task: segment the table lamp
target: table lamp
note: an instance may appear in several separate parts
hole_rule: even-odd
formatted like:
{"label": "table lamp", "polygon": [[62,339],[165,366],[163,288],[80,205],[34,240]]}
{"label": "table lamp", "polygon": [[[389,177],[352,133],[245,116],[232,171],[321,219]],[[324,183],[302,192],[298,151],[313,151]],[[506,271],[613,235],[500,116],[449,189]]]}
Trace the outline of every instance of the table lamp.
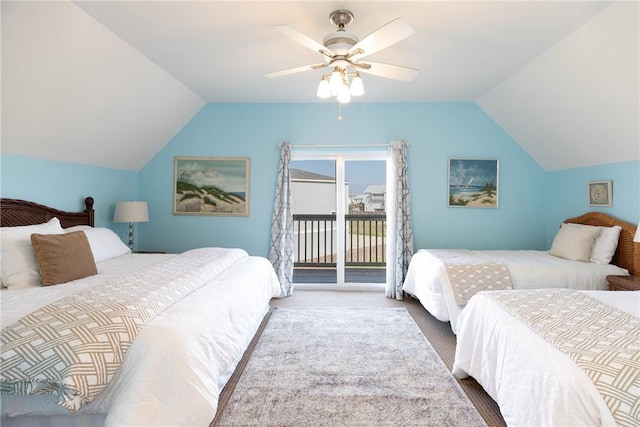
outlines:
{"label": "table lamp", "polygon": [[125,201],[116,203],[113,222],[129,222],[128,237],[128,246],[133,252],[134,240],[134,233],[133,222],[149,222],[147,202],[137,201]]}

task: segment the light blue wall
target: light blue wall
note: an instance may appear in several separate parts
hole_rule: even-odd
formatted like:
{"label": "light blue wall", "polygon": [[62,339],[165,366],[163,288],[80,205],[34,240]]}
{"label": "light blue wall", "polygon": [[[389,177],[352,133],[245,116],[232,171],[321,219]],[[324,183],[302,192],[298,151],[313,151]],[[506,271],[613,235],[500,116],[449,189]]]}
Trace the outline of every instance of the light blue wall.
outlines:
{"label": "light blue wall", "polygon": [[[349,104],[343,111],[344,120],[337,121],[338,108],[336,104],[208,104],[139,172],[139,197],[149,203],[151,222],[139,225],[140,248],[176,252],[200,246],[238,246],[255,255],[267,255],[279,152],[277,144],[285,140],[297,144],[384,144],[391,140],[405,140],[409,142],[409,182],[413,191],[411,202],[416,247],[522,248],[543,249],[546,244],[544,232],[545,174],[537,164],[491,119],[475,103],[427,103]],[[173,156],[251,157],[250,217],[173,216]],[[500,160],[499,209],[447,208],[447,166],[449,157],[466,158],[493,158]]]}
{"label": "light blue wall", "polygon": [[[546,173],[497,125],[474,103],[411,103],[405,104],[351,104],[343,110],[344,120],[337,121],[337,106],[332,104],[211,104],[206,106],[138,173],[6,154],[0,156],[0,196],[31,200],[65,210],[80,210],[84,197],[91,194],[96,200],[96,225],[111,227],[126,241],[126,224],[111,223],[115,202],[122,200],[148,200],[151,221],[137,226],[137,248],[145,250],[180,251],[195,247],[213,245],[242,247],[257,255],[267,255],[279,150],[276,145],[285,140],[297,144],[383,144],[396,138],[409,141],[409,177],[412,194],[411,204],[416,247],[523,248],[548,249],[562,219],[593,210],[599,210],[635,224],[640,220],[640,161]],[[250,217],[172,216],[173,158],[177,156],[238,156],[251,158]],[[496,158],[500,160],[499,209],[447,208],[447,162],[450,157],[471,158]],[[594,180],[613,180],[613,206],[597,208],[587,206],[587,182]]]}
{"label": "light blue wall", "polygon": [[124,238],[126,234],[126,225],[112,223],[113,213],[116,202],[122,200],[135,200],[137,196],[137,173],[119,170],[46,160],[35,158],[2,154],[0,158],[0,193],[2,197],[28,200],[53,207],[60,210],[79,211],[83,209],[85,197],[92,196],[95,200],[95,218],[96,226],[111,227]]}
{"label": "light blue wall", "polygon": [[[586,212],[593,211],[603,212],[636,225],[640,220],[640,161],[630,161],[628,162],[573,169],[547,173],[547,190],[546,229],[547,243],[549,247],[563,219],[577,216]],[[588,205],[588,181],[612,180],[613,205],[609,207],[594,207]]]}

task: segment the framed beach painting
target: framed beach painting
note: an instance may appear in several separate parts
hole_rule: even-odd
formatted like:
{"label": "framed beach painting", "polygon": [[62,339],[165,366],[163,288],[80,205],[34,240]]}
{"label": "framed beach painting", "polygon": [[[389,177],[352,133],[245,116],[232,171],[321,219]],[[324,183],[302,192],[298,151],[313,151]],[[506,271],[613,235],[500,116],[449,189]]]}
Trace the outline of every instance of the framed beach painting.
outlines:
{"label": "framed beach painting", "polygon": [[612,182],[610,179],[605,181],[590,181],[588,184],[588,196],[589,206],[612,206]]}
{"label": "framed beach painting", "polygon": [[449,158],[448,177],[448,207],[498,208],[498,160],[494,159],[461,159]]}
{"label": "framed beach painting", "polygon": [[174,159],[174,215],[207,215],[230,216],[249,216],[249,184],[250,158],[183,157],[176,157]]}

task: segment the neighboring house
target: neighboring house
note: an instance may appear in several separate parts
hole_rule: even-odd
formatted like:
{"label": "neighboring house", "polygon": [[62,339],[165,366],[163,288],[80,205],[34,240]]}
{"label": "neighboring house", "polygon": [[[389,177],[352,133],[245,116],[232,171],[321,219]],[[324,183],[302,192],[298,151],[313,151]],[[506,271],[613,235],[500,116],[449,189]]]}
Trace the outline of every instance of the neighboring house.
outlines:
{"label": "neighboring house", "polygon": [[354,213],[357,212],[385,212],[386,200],[386,185],[369,185],[362,194],[352,197],[352,203],[349,210]]}
{"label": "neighboring house", "polygon": [[[290,172],[292,187],[292,210],[293,214],[335,214],[336,210],[336,190],[335,179],[336,178],[299,169],[290,168]],[[349,202],[348,195],[349,191],[348,183],[345,183],[345,207],[349,207]]]}

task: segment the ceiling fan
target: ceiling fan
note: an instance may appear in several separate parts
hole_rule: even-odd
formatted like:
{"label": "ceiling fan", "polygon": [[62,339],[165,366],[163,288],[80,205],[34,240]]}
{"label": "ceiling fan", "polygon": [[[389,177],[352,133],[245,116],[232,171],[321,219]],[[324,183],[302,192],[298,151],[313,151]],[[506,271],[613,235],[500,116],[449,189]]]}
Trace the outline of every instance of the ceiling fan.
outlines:
{"label": "ceiling fan", "polygon": [[[325,36],[322,44],[316,41],[299,31],[287,25],[275,25],[271,27],[284,35],[308,48],[324,56],[324,62],[267,73],[265,77],[279,77],[310,70],[332,67],[331,75],[323,75],[317,93],[320,98],[335,96],[340,103],[346,103],[350,101],[351,95],[358,96],[365,92],[359,72],[367,73],[386,78],[404,81],[410,81],[416,77],[419,71],[408,67],[368,61],[361,61],[366,57],[398,42],[410,36],[414,31],[408,23],[400,18],[391,21],[378,29],[361,40],[355,35],[344,30],[353,20],[354,16],[351,11],[340,9],[332,12],[329,17],[330,22],[336,26],[337,30]],[[349,77],[351,77],[351,84],[349,87]]]}

